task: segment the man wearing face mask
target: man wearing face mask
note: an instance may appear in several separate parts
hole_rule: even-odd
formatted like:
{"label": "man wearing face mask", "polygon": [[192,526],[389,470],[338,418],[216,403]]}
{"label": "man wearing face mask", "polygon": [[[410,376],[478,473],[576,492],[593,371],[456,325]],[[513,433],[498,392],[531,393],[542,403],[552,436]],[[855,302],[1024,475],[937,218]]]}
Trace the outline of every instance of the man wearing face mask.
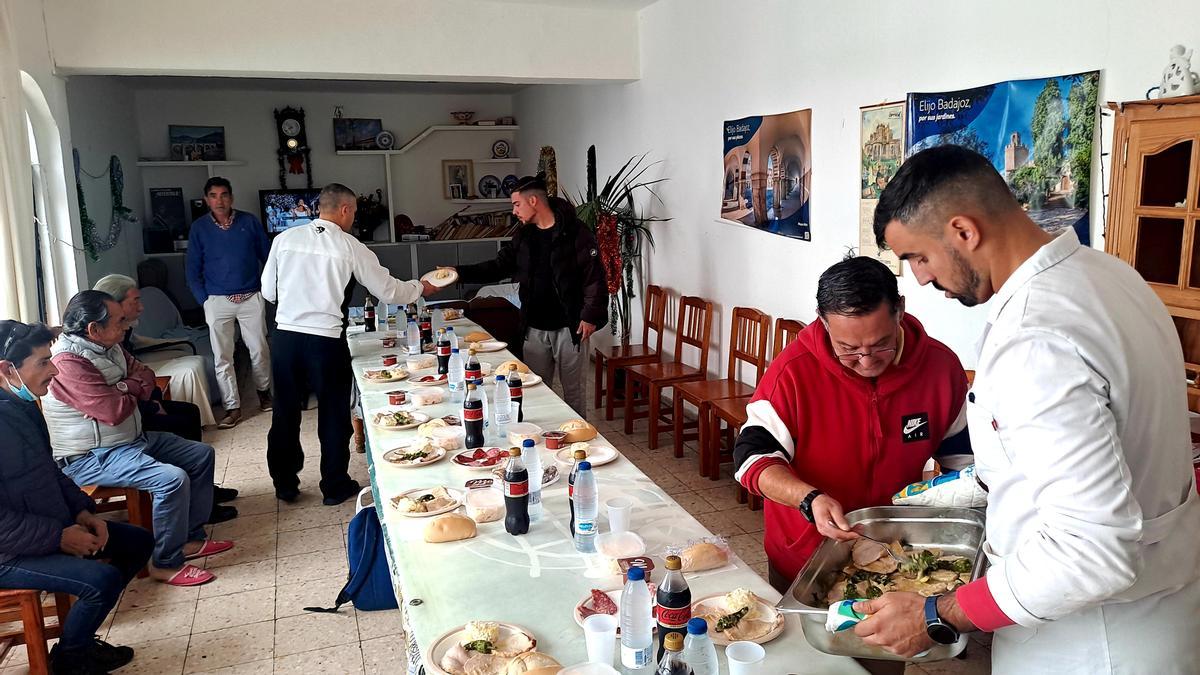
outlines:
{"label": "man wearing face mask", "polygon": [[747,408],[748,421],[739,434],[734,453],[735,477],[746,489],[765,498],[765,541],[771,585],[784,592],[825,536],[841,541],[857,538],[843,514],[860,508],[890,504],[892,495],[921,477],[926,461],[935,456],[949,469],[970,464],[964,413],[967,379],[958,359],[949,348],[928,335],[919,321],[905,312],[894,274],[882,263],[870,257],[851,257],[828,268],[819,279],[817,293],[818,321],[811,322],[770,365]]}
{"label": "man wearing face mask", "polygon": [[57,371],[51,359],[52,332],[42,324],[27,325],[16,321],[0,321],[0,439],[0,559],[0,588],[63,592],[77,597],[62,625],[62,635],[50,654],[52,673],[105,673],[131,662],[133,649],[113,646],[95,637],[125,587],[148,560],[155,541],[149,532],[127,524],[102,520],[95,515],[95,503],[54,464],[46,424],[36,404],[37,397],[44,396]]}

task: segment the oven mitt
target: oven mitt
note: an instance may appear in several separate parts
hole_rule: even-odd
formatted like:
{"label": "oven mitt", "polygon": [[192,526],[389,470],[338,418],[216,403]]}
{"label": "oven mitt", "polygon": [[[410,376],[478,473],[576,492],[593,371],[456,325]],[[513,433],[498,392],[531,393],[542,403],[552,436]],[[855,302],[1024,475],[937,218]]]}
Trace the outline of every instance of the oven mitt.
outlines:
{"label": "oven mitt", "polygon": [[893,496],[892,503],[897,505],[947,507],[982,507],[987,505],[987,492],[976,478],[974,463],[958,471],[946,472],[929,480],[912,483]]}

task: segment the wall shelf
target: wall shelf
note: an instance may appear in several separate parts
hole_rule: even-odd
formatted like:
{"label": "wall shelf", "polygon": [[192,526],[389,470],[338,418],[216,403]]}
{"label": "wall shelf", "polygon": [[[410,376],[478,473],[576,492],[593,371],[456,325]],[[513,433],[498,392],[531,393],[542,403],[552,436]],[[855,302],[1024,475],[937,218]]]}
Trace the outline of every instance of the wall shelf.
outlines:
{"label": "wall shelf", "polygon": [[474,199],[450,199],[449,202],[456,204],[507,204],[511,203],[511,200],[507,198],[478,198]]}
{"label": "wall shelf", "polygon": [[516,131],[520,129],[519,125],[498,125],[488,126],[466,125],[435,125],[427,128],[411,140],[397,150],[395,154],[403,154],[432,134],[438,132],[490,131],[494,132],[499,131]]}
{"label": "wall shelf", "polygon": [[214,168],[224,166],[242,166],[247,165],[245,161],[232,160],[214,161],[182,161],[160,160],[140,160],[135,163],[139,167],[152,167],[159,168],[168,167],[172,168],[181,167],[188,167],[192,168],[205,167],[210,178],[215,175]]}
{"label": "wall shelf", "polygon": [[502,159],[482,159],[472,160],[476,164],[505,163],[518,163],[521,161],[520,158],[506,158]]}

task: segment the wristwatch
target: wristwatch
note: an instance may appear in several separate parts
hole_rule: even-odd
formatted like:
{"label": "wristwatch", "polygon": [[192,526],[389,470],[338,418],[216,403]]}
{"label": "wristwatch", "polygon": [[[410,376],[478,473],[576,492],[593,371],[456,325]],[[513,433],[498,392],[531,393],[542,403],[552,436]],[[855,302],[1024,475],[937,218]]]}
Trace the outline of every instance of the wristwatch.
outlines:
{"label": "wristwatch", "polygon": [[128,384],[123,380],[119,381],[115,384],[115,388],[119,391],[126,394],[129,390]]}
{"label": "wristwatch", "polygon": [[798,509],[808,522],[813,523],[814,519],[812,512],[812,502],[823,493],[819,490],[814,489],[804,498],[798,506]]}
{"label": "wristwatch", "polygon": [[940,594],[926,598],[924,607],[926,630],[929,637],[936,643],[944,645],[950,645],[958,641],[960,634],[954,627],[940,617],[937,610],[937,604]]}

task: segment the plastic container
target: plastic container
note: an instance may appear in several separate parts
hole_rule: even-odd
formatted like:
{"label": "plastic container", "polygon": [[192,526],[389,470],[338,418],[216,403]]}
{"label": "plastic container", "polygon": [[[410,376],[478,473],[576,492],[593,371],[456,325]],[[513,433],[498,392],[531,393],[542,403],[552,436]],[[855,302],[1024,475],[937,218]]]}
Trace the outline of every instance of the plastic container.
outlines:
{"label": "plastic container", "polygon": [[407,401],[407,392],[403,390],[395,390],[387,392],[389,404],[396,406],[404,405]]}
{"label": "plastic container", "polygon": [[512,445],[521,446],[526,439],[531,439],[535,441],[535,445],[539,441],[543,430],[538,425],[527,422],[509,423],[507,431],[508,442]]}
{"label": "plastic container", "polygon": [[567,435],[566,432],[558,431],[544,431],[541,435],[548,450],[557,450],[562,448]]}
{"label": "plastic container", "polygon": [[456,450],[465,447],[465,440],[466,432],[464,426],[448,426],[432,429],[431,436],[434,444],[447,450]]}
{"label": "plastic container", "polygon": [[505,504],[502,492],[492,488],[467,490],[465,501],[467,515],[478,523],[494,522],[503,518],[505,514]]}
{"label": "plastic container", "polygon": [[398,356],[395,354],[384,354],[381,358],[384,366],[393,366],[397,364],[398,360]]}

